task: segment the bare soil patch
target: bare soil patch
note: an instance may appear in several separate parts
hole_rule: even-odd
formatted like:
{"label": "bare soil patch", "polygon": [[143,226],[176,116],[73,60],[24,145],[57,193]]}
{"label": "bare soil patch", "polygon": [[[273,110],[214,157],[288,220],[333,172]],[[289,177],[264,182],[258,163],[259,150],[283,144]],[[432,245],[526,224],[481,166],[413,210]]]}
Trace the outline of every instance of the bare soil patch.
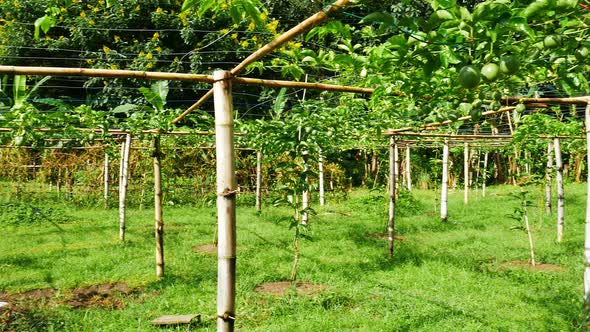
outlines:
{"label": "bare soil patch", "polygon": [[[388,234],[386,233],[367,233],[366,236],[367,237],[379,239],[388,239]],[[394,235],[394,241],[398,241],[402,242],[407,240],[406,239],[404,236],[398,235]]]}
{"label": "bare soil patch", "polygon": [[142,289],[131,289],[125,282],[118,282],[116,283],[110,283],[93,285],[64,291],[63,297],[56,297],[56,290],[50,288],[33,290],[19,293],[0,293],[0,301],[8,302],[11,309],[39,307],[42,304],[50,302],[54,304],[65,304],[70,306],[75,309],[90,308],[101,308],[114,310],[123,308],[125,304],[123,300],[125,296],[129,296],[142,291]]}
{"label": "bare soil patch", "polygon": [[563,267],[556,265],[551,264],[537,263],[533,266],[529,261],[517,260],[513,261],[501,263],[501,267],[516,269],[514,268],[525,269],[530,271],[543,272],[562,272],[566,270]]}
{"label": "bare soil patch", "polygon": [[290,292],[295,292],[300,295],[311,295],[316,294],[321,292],[325,287],[324,285],[308,282],[301,282],[293,283],[289,281],[281,281],[277,282],[270,282],[259,285],[255,288],[255,291],[266,294],[277,296],[283,296]]}
{"label": "bare soil patch", "polygon": [[74,309],[95,307],[114,310],[117,309],[121,309],[125,306],[121,295],[129,295],[133,292],[126,283],[120,282],[116,283],[112,283],[93,285],[87,287],[77,288],[73,290],[71,295],[64,302],[69,305]]}
{"label": "bare soil patch", "polygon": [[209,254],[217,254],[217,246],[214,244],[203,244],[205,245],[201,245],[193,246],[192,248],[194,252],[204,253]]}

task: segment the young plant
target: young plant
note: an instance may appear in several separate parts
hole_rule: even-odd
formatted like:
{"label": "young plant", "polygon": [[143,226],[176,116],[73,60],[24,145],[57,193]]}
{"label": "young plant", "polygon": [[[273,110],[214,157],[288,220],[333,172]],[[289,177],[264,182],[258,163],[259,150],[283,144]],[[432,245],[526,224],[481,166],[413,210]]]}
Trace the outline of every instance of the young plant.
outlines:
{"label": "young plant", "polygon": [[529,242],[530,252],[530,262],[532,266],[535,266],[536,264],[534,253],[534,244],[528,216],[528,207],[532,206],[532,205],[527,196],[529,191],[526,191],[521,187],[519,192],[511,195],[519,200],[519,205],[515,207],[514,211],[509,217],[515,220],[520,223],[524,221],[524,226],[520,225],[513,226],[512,229],[523,230],[527,233]]}

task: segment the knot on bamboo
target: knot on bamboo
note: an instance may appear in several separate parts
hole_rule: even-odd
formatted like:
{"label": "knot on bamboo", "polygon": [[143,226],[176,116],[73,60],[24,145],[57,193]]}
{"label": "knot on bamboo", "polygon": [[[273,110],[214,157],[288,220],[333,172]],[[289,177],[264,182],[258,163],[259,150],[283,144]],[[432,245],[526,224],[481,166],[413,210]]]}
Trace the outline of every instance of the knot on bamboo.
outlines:
{"label": "knot on bamboo", "polygon": [[228,188],[226,188],[223,192],[219,194],[219,196],[226,197],[233,196],[240,191],[238,190],[232,190]]}
{"label": "knot on bamboo", "polygon": [[218,313],[217,317],[222,319],[226,321],[230,320],[232,321],[236,321],[235,314],[234,314],[230,312],[226,312],[220,315]]}

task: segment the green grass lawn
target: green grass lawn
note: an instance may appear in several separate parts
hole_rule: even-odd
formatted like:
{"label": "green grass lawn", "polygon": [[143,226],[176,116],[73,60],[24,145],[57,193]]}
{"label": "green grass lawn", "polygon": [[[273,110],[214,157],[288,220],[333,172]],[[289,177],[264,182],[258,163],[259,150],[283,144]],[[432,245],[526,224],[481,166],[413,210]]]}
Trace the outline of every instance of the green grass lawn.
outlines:
{"label": "green grass lawn", "polygon": [[[292,262],[291,246],[293,231],[288,229],[289,209],[267,207],[259,216],[252,207],[240,207],[238,211],[237,328],[243,331],[388,331],[402,330],[423,331],[569,331],[583,328],[582,294],[585,185],[566,186],[566,229],[564,242],[556,243],[555,215],[543,216],[541,188],[531,188],[530,198],[536,205],[529,210],[533,226],[537,261],[558,266],[559,271],[537,271],[508,263],[528,260],[528,240],[524,231],[511,229],[519,223],[507,217],[519,203],[509,193],[519,191],[514,187],[490,187],[486,198],[472,194],[470,204],[464,206],[462,190],[450,192],[449,222],[442,225],[435,210],[435,192],[413,191],[420,208],[405,198],[398,203],[402,207],[397,220],[397,232],[404,238],[396,242],[395,258],[388,260],[385,239],[369,235],[384,232],[387,216],[385,191],[354,191],[346,201],[328,203],[311,221],[311,240],[302,241],[298,279],[322,285],[322,291],[311,295],[298,295],[294,291],[282,297],[256,293],[255,287],[266,282],[287,280]],[[172,328],[168,330],[215,330],[216,256],[194,252],[192,246],[212,243],[215,235],[215,208],[165,208],[165,233],[166,278],[156,281],[152,210],[128,211],[127,240],[122,244],[118,239],[117,210],[83,210],[64,207],[69,222],[58,224],[43,222],[33,225],[7,226],[0,242],[0,291],[15,299],[11,311],[0,311],[0,330],[111,331],[163,331],[167,329],[151,327],[149,321],[161,315],[201,313],[204,321],[189,328]],[[128,292],[94,297],[80,306],[71,301],[79,288],[117,282],[128,284]],[[51,296],[31,298],[14,294],[45,288],[55,289]]]}

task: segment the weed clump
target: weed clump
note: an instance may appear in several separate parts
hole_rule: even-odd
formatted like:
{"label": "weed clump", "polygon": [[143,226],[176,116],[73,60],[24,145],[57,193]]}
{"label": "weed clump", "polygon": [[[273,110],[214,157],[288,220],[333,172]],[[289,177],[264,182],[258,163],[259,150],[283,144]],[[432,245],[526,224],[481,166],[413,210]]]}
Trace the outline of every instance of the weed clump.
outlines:
{"label": "weed clump", "polygon": [[17,225],[26,225],[47,223],[56,224],[68,222],[70,218],[65,213],[62,209],[56,208],[39,206],[24,202],[9,203],[4,203],[0,204],[0,208],[3,212],[0,216],[0,224]]}

